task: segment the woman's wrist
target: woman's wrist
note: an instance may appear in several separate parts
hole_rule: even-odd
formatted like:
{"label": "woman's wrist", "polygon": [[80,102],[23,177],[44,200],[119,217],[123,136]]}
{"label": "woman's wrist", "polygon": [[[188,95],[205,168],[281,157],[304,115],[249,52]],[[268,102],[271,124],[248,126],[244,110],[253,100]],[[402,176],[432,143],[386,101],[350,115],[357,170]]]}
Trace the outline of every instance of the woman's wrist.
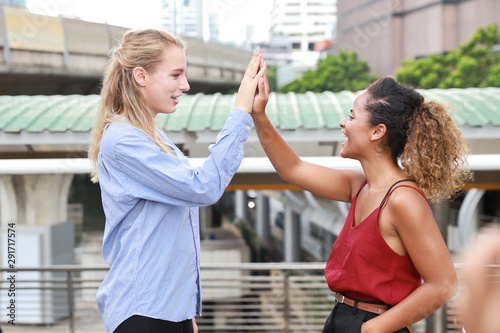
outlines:
{"label": "woman's wrist", "polygon": [[253,111],[253,112],[249,114],[251,115],[255,123],[257,121],[261,122],[264,121],[268,121],[268,118],[265,112],[257,112]]}
{"label": "woman's wrist", "polygon": [[243,107],[245,106],[238,105],[238,103],[236,103],[234,107],[234,109],[238,109],[243,111],[249,114],[251,114],[251,112],[252,110],[248,108]]}

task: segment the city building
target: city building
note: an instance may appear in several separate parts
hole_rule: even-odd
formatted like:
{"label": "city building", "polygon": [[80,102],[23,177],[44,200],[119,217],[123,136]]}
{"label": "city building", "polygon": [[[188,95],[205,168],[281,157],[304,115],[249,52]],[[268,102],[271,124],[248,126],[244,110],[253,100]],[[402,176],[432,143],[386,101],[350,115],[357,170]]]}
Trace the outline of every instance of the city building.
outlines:
{"label": "city building", "polygon": [[476,30],[489,24],[496,23],[500,24],[500,0],[425,0],[411,1],[389,0],[338,0],[337,43],[338,48],[358,52],[359,58],[367,61],[373,73],[381,75],[393,74],[396,69],[401,66],[403,59],[414,59],[434,54],[441,54],[449,51],[468,41]]}
{"label": "city building", "polygon": [[300,76],[304,71],[314,68],[320,58],[323,51],[330,49],[335,34],[336,24],[336,0],[309,1],[305,0],[275,0],[271,14],[270,35],[270,40],[277,40],[286,38],[290,45],[286,51],[288,55],[278,52],[270,54],[271,62],[280,66],[277,72],[277,78],[278,86],[282,86],[292,81]]}
{"label": "city building", "polygon": [[161,0],[161,17],[162,15],[161,24],[163,29],[186,36],[205,39],[209,36],[204,35],[204,27],[206,20],[204,13],[202,0]]}
{"label": "city building", "polygon": [[336,0],[309,1],[305,0],[275,0],[271,15],[271,23],[270,32],[271,36],[276,35],[284,35],[289,37],[293,51],[314,51],[314,44],[326,40],[330,40],[334,37],[336,22]]}

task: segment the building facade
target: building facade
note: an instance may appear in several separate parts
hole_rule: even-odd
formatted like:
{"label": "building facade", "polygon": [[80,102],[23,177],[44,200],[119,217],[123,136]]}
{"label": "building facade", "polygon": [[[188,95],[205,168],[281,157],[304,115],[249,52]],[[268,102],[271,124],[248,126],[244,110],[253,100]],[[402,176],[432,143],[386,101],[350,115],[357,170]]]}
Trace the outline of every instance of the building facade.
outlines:
{"label": "building facade", "polygon": [[[279,87],[289,83],[298,78],[304,72],[315,67],[321,56],[321,52],[328,50],[332,44],[335,37],[336,21],[337,10],[336,9],[337,0],[307,1],[309,0],[275,0],[273,6],[271,13],[270,34],[270,42],[281,40],[281,48],[278,52],[266,53],[272,62],[280,66],[277,72],[277,83]],[[283,48],[283,42],[288,43],[289,47]]]}
{"label": "building facade", "polygon": [[314,44],[326,40],[331,40],[334,36],[336,24],[336,0],[320,0],[316,1],[300,0],[275,0],[271,15],[271,23],[270,32],[271,36],[289,36],[293,51],[314,51]]}
{"label": "building facade", "polygon": [[500,23],[500,1],[496,0],[417,0],[413,1],[391,0],[338,0],[337,48],[358,52],[359,58],[367,61],[373,73],[381,75],[393,74],[395,70],[402,65],[403,59],[414,59],[434,54],[440,54],[445,53],[469,40],[474,32],[480,27],[493,23]]}
{"label": "building facade", "polygon": [[197,38],[204,38],[204,22],[205,20],[202,0],[161,0],[162,15],[161,24],[163,29],[186,36]]}

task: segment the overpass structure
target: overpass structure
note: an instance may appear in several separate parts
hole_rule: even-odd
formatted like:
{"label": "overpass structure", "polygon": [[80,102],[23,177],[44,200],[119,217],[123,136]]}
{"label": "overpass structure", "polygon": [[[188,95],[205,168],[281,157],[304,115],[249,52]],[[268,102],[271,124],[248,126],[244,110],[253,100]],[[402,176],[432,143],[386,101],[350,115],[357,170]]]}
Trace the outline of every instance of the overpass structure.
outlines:
{"label": "overpass structure", "polygon": [[[127,28],[78,20],[62,17],[54,17],[34,14],[22,9],[1,5],[0,10],[0,95],[66,95],[73,94],[86,95],[99,93],[99,84],[111,49],[117,46]],[[192,93],[205,93],[226,92],[237,89],[251,56],[251,52],[230,46],[208,43],[198,39],[183,37],[188,45],[186,52],[188,70],[187,74]]]}

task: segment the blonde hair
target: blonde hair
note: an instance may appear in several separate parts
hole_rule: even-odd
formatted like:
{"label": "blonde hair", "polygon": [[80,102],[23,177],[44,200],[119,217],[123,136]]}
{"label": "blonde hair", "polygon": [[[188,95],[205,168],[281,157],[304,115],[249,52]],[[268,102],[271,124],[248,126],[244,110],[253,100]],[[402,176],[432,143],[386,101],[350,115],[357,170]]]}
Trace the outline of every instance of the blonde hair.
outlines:
{"label": "blonde hair", "polygon": [[395,163],[400,159],[405,172],[409,177],[417,182],[420,188],[431,201],[438,202],[444,199],[450,199],[456,196],[464,183],[472,178],[471,173],[467,166],[466,157],[468,153],[468,143],[462,136],[460,131],[456,126],[444,105],[436,102],[430,102],[424,101],[424,97],[414,89],[400,84],[390,77],[382,77],[367,88],[369,95],[365,109],[370,112],[370,125],[375,126],[383,123],[387,129],[385,144]]}
{"label": "blonde hair", "polygon": [[143,30],[132,30],[125,33],[119,46],[111,51],[111,55],[102,80],[101,99],[94,127],[92,133],[88,156],[92,164],[93,170],[91,179],[94,183],[98,182],[97,161],[101,143],[104,132],[111,122],[116,121],[115,115],[122,114],[136,127],[148,135],[165,153],[173,154],[162,139],[160,133],[161,129],[156,124],[153,114],[148,110],[142,94],[138,87],[133,75],[134,68],[141,67],[152,73],[160,63],[167,47],[175,46],[185,49],[187,45],[180,38],[166,31],[155,29],[145,29]]}

